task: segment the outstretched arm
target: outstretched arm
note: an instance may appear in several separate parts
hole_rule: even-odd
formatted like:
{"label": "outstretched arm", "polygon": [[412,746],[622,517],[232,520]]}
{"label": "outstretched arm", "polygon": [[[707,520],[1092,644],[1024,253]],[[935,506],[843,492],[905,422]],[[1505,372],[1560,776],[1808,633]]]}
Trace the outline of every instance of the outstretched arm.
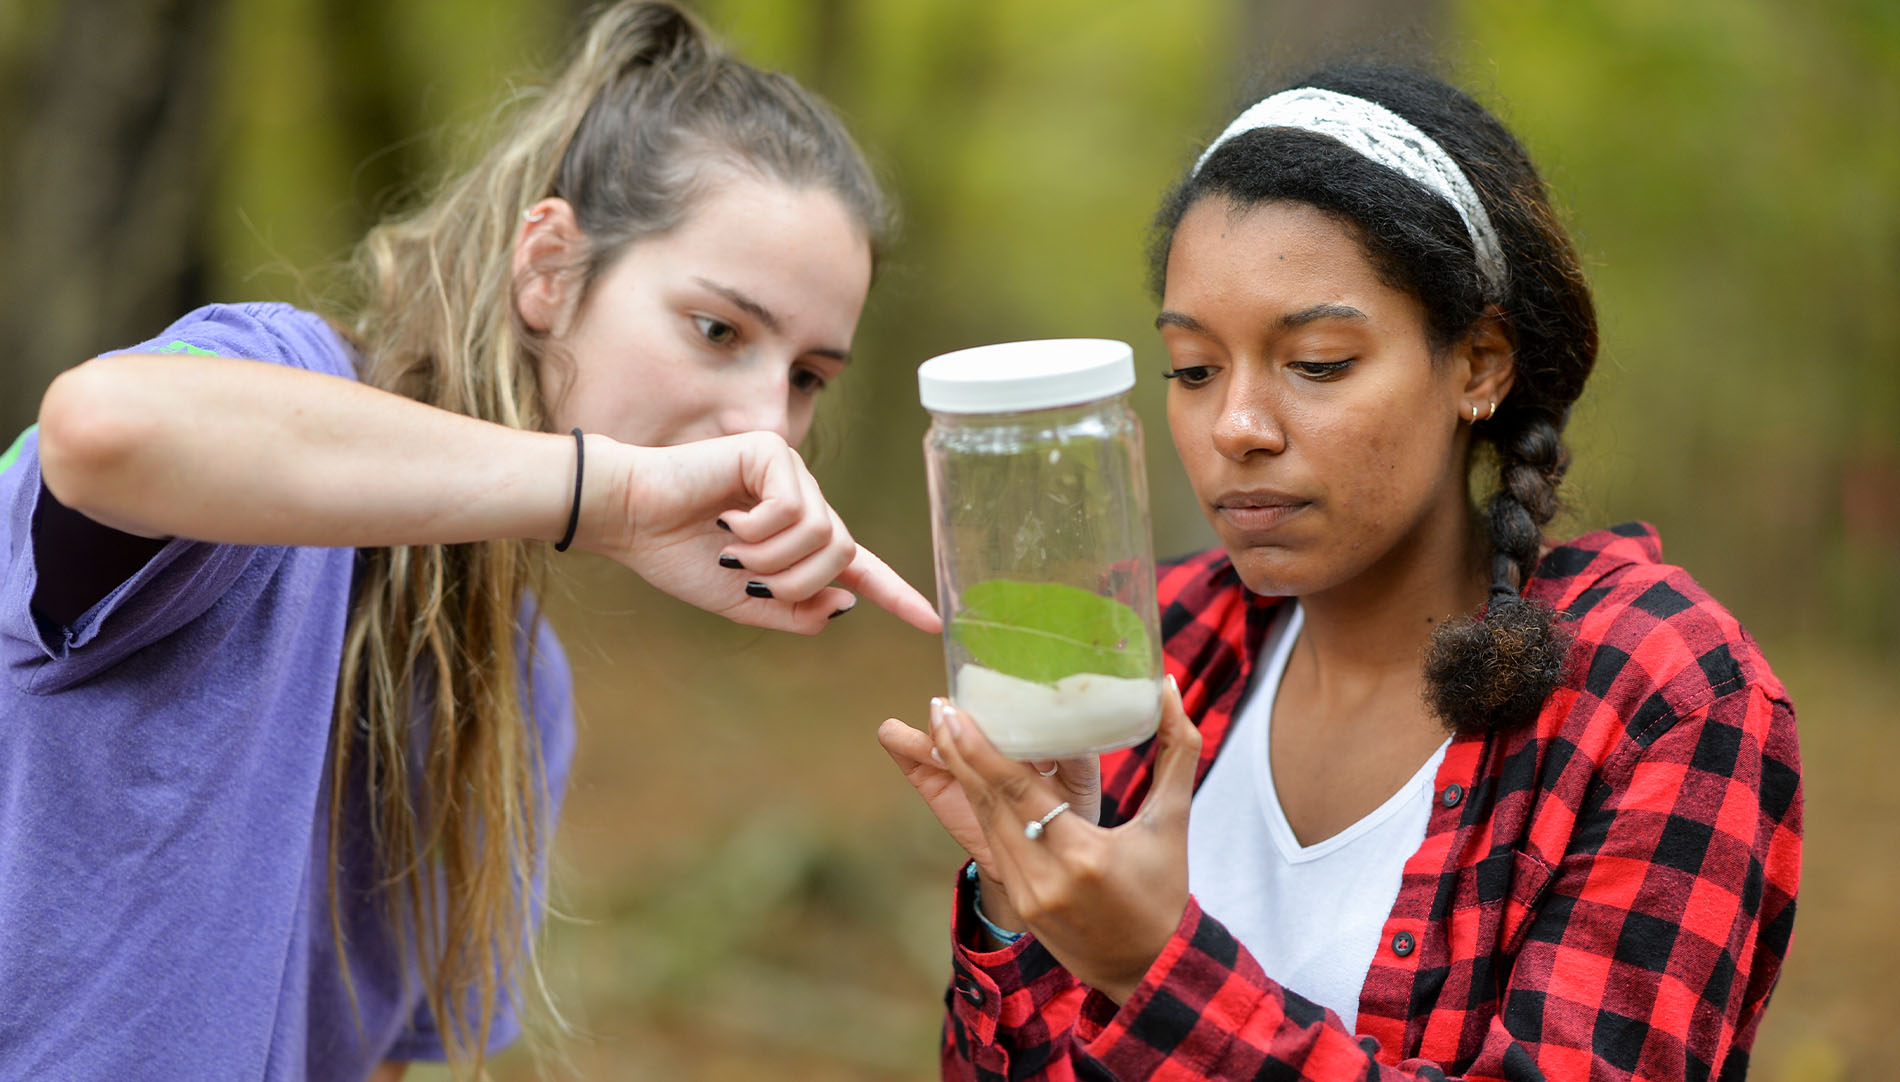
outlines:
{"label": "outstretched arm", "polygon": [[[116,355],[90,361],[60,375],[45,394],[40,411],[40,455],[44,482],[59,502],[108,527],[147,537],[185,536],[207,541],[252,544],[370,547],[463,542],[508,537],[557,540],[565,524],[572,490],[574,447],[571,437],[514,430],[434,408],[342,378],[282,366],[215,357]],[[602,484],[591,494],[596,505],[607,495]]]}
{"label": "outstretched arm", "polygon": [[[105,526],[133,535],[250,544],[369,547],[457,543],[503,538],[560,539],[572,504],[577,450],[572,436],[518,430],[431,407],[338,377],[267,364],[213,357],[117,355],[90,361],[58,377],[42,401],[39,439],[43,481],[58,502]],[[744,623],[813,633],[853,601],[852,589],[927,631],[939,627],[928,601],[853,541],[794,450],[772,434],[754,433],[674,447],[643,448],[588,434],[576,546],[617,559],[671,594]],[[720,566],[721,554],[738,559],[740,569]]]}

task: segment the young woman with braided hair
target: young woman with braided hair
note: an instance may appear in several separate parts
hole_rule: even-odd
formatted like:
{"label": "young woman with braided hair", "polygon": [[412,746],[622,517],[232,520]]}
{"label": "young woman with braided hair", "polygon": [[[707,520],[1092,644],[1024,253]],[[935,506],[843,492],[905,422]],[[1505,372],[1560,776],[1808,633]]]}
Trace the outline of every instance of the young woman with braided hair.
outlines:
{"label": "young woman with braided hair", "polygon": [[862,597],[931,632],[940,626],[927,601],[851,538],[796,453],[826,382],[841,377],[872,274],[886,206],[860,153],[832,111],[789,79],[738,62],[674,4],[620,2],[597,13],[560,75],[516,110],[508,128],[472,167],[419,207],[372,230],[360,248],[361,297],[332,320],[282,304],[213,305],[188,314],[140,346],[82,363],[53,382],[31,431],[0,465],[0,1078],[386,1080],[414,1059],[449,1059],[458,1077],[483,1077],[483,1058],[513,1039],[530,989],[546,859],[575,737],[568,665],[537,604],[553,551],[573,546],[609,557],[679,598],[747,624],[815,634]]}
{"label": "young woman with braided hair", "polygon": [[1366,66],[1325,69],[1246,110],[1163,203],[1153,252],[1174,444],[1222,548],[1159,569],[1170,694],[1158,738],[1138,748],[1043,770],[1003,759],[957,709],[935,702],[931,735],[887,720],[880,740],[972,860],[959,879],[943,1064],[945,1078],[1300,1079],[1739,1079],[1790,936],[1800,856],[1800,774],[1792,705],[1750,638],[1635,522],[1556,544],[1543,540],[1567,461],[1560,436],[1598,348],[1591,294],[1527,155],[1488,111],[1442,81],[1406,71]]}

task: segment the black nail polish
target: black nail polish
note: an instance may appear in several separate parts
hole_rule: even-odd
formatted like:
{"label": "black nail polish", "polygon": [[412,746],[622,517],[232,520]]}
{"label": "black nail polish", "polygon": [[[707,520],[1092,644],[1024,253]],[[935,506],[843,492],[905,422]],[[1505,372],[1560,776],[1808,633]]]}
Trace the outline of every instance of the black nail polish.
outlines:
{"label": "black nail polish", "polygon": [[830,614],[828,619],[833,620],[851,611],[856,605],[851,605],[837,610]]}
{"label": "black nail polish", "polygon": [[716,519],[716,525],[723,530],[730,533],[732,528],[722,519]]}
{"label": "black nail polish", "polygon": [[743,565],[739,559],[729,554],[722,554],[717,558],[721,567],[732,569],[743,569]]}
{"label": "black nail polish", "polygon": [[745,591],[748,595],[757,598],[770,599],[774,596],[769,588],[764,583],[753,581],[746,584]]}

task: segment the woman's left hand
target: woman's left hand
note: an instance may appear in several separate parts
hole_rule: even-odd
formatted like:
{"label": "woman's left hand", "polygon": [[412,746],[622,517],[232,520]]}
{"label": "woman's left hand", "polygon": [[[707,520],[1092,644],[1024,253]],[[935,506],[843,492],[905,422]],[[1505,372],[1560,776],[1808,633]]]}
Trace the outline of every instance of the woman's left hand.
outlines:
{"label": "woman's left hand", "polygon": [[[1029,765],[1006,758],[968,720],[947,709],[934,733],[936,750],[963,790],[987,844],[992,871],[1007,889],[1007,907],[1073,975],[1121,1004],[1133,993],[1178,926],[1187,904],[1187,823],[1202,737],[1186,717],[1171,678],[1163,702],[1153,786],[1132,820],[1106,829],[1067,811],[1050,820],[1037,839],[1025,836],[1024,825],[1041,819],[1065,798],[1057,785]],[[1015,923],[993,911],[986,915],[1007,927]],[[991,894],[984,894],[985,910],[991,909]]]}

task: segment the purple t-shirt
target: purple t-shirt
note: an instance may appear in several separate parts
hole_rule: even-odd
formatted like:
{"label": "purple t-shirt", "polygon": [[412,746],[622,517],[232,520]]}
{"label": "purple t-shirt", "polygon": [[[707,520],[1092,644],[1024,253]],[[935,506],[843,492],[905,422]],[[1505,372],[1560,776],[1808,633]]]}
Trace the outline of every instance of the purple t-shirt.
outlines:
{"label": "purple t-shirt", "polygon": [[[69,627],[56,626],[31,611],[36,572],[30,529],[41,487],[37,439],[29,433],[0,480],[0,1078],[361,1080],[379,1060],[442,1057],[414,965],[394,956],[371,887],[375,873],[360,807],[347,809],[338,894],[359,1010],[353,1010],[335,956],[330,922],[327,754],[355,554],[353,549],[223,545],[176,539]],[[321,319],[285,305],[255,304],[198,309],[134,352],[215,353],[355,379],[351,351]],[[541,734],[550,798],[549,834],[573,750],[572,686],[564,654],[545,621],[535,619],[530,709]],[[519,1031],[510,1011],[497,1020],[496,1049]]]}

